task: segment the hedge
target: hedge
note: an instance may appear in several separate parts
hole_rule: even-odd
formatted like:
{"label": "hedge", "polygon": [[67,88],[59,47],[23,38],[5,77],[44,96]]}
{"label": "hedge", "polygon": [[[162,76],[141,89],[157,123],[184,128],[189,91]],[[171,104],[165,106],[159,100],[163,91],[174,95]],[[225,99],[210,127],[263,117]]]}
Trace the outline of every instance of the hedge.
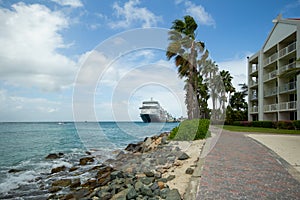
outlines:
{"label": "hedge", "polygon": [[210,121],[207,119],[194,119],[192,120],[186,120],[180,123],[180,125],[172,130],[170,134],[169,139],[178,140],[186,140],[186,141],[190,140],[194,140],[203,139],[210,136],[210,134],[208,130],[209,128]]}

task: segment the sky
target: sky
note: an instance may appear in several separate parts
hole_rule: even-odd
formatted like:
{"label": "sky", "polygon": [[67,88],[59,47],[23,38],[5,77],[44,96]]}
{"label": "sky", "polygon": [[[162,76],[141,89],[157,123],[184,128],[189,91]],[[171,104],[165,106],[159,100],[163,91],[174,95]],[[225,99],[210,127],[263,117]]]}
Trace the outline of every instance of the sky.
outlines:
{"label": "sky", "polygon": [[127,0],[123,1],[103,0],[98,1],[88,0],[26,0],[22,1],[8,0],[0,0],[0,121],[133,121],[140,121],[139,111],[142,101],[152,98],[159,101],[164,108],[175,117],[186,116],[186,109],[184,103],[184,81],[178,77],[174,63],[166,59],[165,52],[168,42],[167,32],[175,19],[182,19],[186,15],[191,15],[197,22],[196,40],[203,41],[210,54],[210,58],[216,62],[221,70],[228,70],[233,77],[233,84],[237,89],[239,83],[247,83],[247,62],[246,57],[255,53],[261,48],[273,26],[272,20],[280,14],[285,18],[300,18],[300,0],[281,1],[277,0],[251,1],[229,0],[224,1],[214,0],[185,1],[181,0],[150,0]]}

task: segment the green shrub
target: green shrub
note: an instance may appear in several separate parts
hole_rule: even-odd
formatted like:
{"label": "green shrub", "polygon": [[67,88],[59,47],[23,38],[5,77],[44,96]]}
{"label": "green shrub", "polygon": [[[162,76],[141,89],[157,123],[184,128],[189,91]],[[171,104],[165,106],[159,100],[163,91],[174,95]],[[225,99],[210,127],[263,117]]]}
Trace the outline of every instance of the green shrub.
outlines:
{"label": "green shrub", "polygon": [[253,127],[257,127],[268,128],[274,128],[274,123],[271,121],[253,121],[252,124]]}
{"label": "green shrub", "polygon": [[173,128],[170,133],[169,138],[170,139],[174,139],[174,138],[176,135],[178,131],[179,127],[178,125],[177,127]]}
{"label": "green shrub", "polygon": [[292,122],[295,129],[300,130],[300,120],[295,120]]}
{"label": "green shrub", "polygon": [[204,139],[205,138],[210,136],[210,132],[208,131],[210,122],[208,119],[200,119],[198,123],[199,123],[198,127],[194,140]]}
{"label": "green shrub", "polygon": [[277,129],[290,129],[288,130],[294,129],[294,126],[292,121],[278,121],[276,124]]}
{"label": "green shrub", "polygon": [[211,135],[210,134],[208,131],[210,122],[208,119],[194,119],[192,120],[186,120],[180,123],[179,127],[175,127],[174,130],[173,128],[170,134],[169,139],[180,140],[192,140],[203,139]]}
{"label": "green shrub", "polygon": [[236,126],[241,126],[241,125],[240,121],[235,121],[231,123],[233,124],[231,125]]}

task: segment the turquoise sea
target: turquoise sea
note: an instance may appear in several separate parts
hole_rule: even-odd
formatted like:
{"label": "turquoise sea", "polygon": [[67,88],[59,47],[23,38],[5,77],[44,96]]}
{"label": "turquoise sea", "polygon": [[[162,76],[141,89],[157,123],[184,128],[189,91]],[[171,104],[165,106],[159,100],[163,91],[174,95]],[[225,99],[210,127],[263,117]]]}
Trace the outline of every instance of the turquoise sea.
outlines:
{"label": "turquoise sea", "polygon": [[[22,197],[22,190],[36,190],[33,183],[44,174],[49,172],[53,168],[60,165],[72,166],[72,162],[78,162],[79,158],[86,154],[85,151],[96,152],[100,161],[104,161],[109,158],[113,157],[113,152],[118,149],[124,149],[128,144],[140,141],[147,137],[164,132],[169,131],[179,123],[150,123],[148,124],[140,122],[72,122],[57,123],[59,122],[19,123],[12,122],[8,123],[4,122],[0,124],[0,199],[11,196],[12,198],[27,199]],[[53,160],[46,160],[45,157],[51,153],[58,153],[60,152],[64,154],[63,159]],[[17,173],[7,173],[11,169],[22,170]]]}

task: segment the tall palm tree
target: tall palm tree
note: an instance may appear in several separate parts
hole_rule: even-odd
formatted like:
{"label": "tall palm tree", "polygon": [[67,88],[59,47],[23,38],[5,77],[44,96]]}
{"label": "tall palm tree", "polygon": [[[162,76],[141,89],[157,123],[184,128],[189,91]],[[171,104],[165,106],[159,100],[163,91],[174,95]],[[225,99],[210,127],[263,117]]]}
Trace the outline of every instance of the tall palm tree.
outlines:
{"label": "tall palm tree", "polygon": [[[220,74],[222,78],[226,94],[227,93],[228,93],[228,97],[230,100],[230,97],[231,93],[235,92],[235,88],[233,87],[232,82],[233,77],[231,76],[229,71],[222,70],[221,72],[220,70]],[[226,98],[226,103],[227,101],[227,96]]]}
{"label": "tall palm tree", "polygon": [[175,59],[175,64],[178,68],[178,73],[180,78],[186,78],[186,84],[185,88],[186,92],[186,102],[188,109],[188,118],[191,119],[200,117],[199,104],[198,106],[199,93],[197,93],[198,81],[199,81],[198,76],[197,59],[198,55],[204,51],[204,43],[200,41],[195,40],[195,32],[198,26],[192,16],[185,16],[183,21],[178,19],[174,21],[170,31],[169,32],[169,38],[170,42],[166,54],[167,59],[169,60],[173,58]]}

